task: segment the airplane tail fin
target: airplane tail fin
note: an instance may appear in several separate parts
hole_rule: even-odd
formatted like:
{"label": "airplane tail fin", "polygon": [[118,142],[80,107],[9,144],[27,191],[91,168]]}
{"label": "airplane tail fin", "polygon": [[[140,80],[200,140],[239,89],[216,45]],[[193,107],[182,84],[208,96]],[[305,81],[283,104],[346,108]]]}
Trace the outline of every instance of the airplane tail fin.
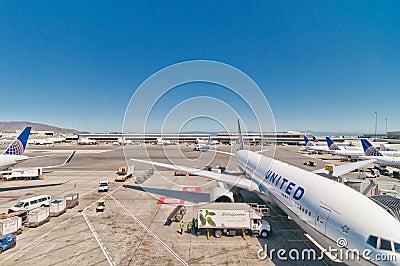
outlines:
{"label": "airplane tail fin", "polygon": [[326,137],[327,144],[329,148],[329,150],[339,150],[339,147],[332,141],[330,137]]}
{"label": "airplane tail fin", "polygon": [[207,145],[211,145],[212,141],[211,143],[211,137],[210,135],[207,141]]}
{"label": "airplane tail fin", "polygon": [[245,149],[244,144],[243,138],[241,130],[239,118],[238,121],[238,126],[239,142],[239,146],[240,144],[239,150],[243,150]]}
{"label": "airplane tail fin", "polygon": [[28,139],[30,134],[31,128],[32,127],[25,127],[23,131],[20,134],[9,146],[4,152],[3,154],[12,155],[22,155],[25,150]]}
{"label": "airplane tail fin", "polygon": [[317,138],[314,136],[312,136],[313,141],[316,143],[318,143],[319,142]]}
{"label": "airplane tail fin", "polygon": [[304,135],[304,139],[306,146],[313,146],[315,145],[311,142],[310,141],[306,135]]}
{"label": "airplane tail fin", "polygon": [[361,142],[364,150],[364,154],[367,156],[384,156],[366,139],[361,139]]}

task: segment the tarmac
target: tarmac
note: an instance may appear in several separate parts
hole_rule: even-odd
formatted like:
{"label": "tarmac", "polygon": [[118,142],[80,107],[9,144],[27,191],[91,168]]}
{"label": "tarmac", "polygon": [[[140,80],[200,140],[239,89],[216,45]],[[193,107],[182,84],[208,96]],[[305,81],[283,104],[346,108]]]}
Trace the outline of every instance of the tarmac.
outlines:
{"label": "tarmac", "polygon": [[[124,183],[114,182],[117,168],[126,165],[123,148],[130,157],[201,167],[208,165],[215,166],[220,165],[227,166],[227,172],[239,175],[236,163],[228,155],[211,152],[203,153],[193,150],[193,146],[181,145],[162,146],[148,145],[123,147],[107,145],[93,146],[57,145],[55,147],[29,146],[26,153],[30,156],[47,156],[21,163],[16,168],[61,164],[73,150],[77,152],[70,165],[44,173],[44,180],[16,181],[5,181],[0,183],[0,213],[5,212],[19,200],[47,193],[52,199],[63,198],[67,193],[76,192],[80,194],[80,204],[59,217],[52,217],[49,222],[37,228],[25,229],[17,238],[17,246],[0,254],[0,264],[7,265],[183,265],[344,265],[340,263],[335,263],[325,256],[320,260],[305,261],[289,259],[285,261],[275,258],[259,259],[257,253],[267,245],[268,250],[283,248],[288,251],[294,249],[300,251],[311,248],[320,256],[321,251],[305,234],[302,230],[277,207],[269,206],[271,215],[268,219],[273,229],[273,234],[265,239],[249,235],[245,240],[240,236],[207,239],[205,235],[196,235],[185,232],[180,236],[178,223],[167,224],[166,219],[177,204],[184,204],[188,210],[184,218],[185,225],[195,217],[199,203],[208,201],[211,190],[217,186],[216,182],[197,176],[175,176],[173,171],[158,168],[153,176],[140,185],[131,180]],[[275,154],[276,158],[306,169],[313,170],[323,167],[326,162],[310,155],[299,152],[299,147],[291,146],[278,146]],[[245,202],[264,203],[255,193],[241,191]],[[108,179],[111,183],[109,192],[97,193],[98,182]],[[105,199],[106,205],[104,213],[95,213],[96,202],[100,199]],[[141,164],[135,164],[135,174],[139,174],[150,166]],[[304,166],[303,162],[311,159],[316,161],[317,167]],[[228,151],[232,147],[224,146],[219,149]]]}

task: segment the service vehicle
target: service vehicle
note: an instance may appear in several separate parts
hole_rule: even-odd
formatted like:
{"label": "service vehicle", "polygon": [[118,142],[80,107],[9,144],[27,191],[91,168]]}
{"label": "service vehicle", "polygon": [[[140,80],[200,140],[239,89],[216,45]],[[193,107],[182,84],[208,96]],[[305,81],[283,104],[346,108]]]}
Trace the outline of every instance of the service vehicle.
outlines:
{"label": "service vehicle", "polygon": [[104,212],[105,206],[105,202],[104,200],[101,200],[97,201],[96,213],[97,212]]}
{"label": "service vehicle", "polygon": [[15,211],[24,210],[30,211],[31,210],[41,207],[45,206],[49,206],[51,200],[51,196],[47,195],[41,195],[39,196],[30,198],[23,200],[22,200],[19,202],[13,207],[9,208],[8,212],[10,213]]}
{"label": "service vehicle", "polygon": [[198,225],[200,232],[206,231],[208,238],[211,233],[216,237],[219,238],[224,234],[231,236],[237,235],[238,230],[244,237],[246,233],[251,234],[255,234],[265,238],[272,232],[271,226],[265,218],[267,209],[266,206],[253,205],[253,206],[246,203],[210,203],[205,205],[200,206],[198,210]]}
{"label": "service vehicle", "polygon": [[128,180],[128,179],[132,177],[133,170],[130,170],[134,168],[126,167],[120,167],[117,172],[117,177],[115,179],[116,182],[124,182]]}
{"label": "service vehicle", "polygon": [[0,254],[4,251],[8,249],[13,248],[16,246],[16,236],[14,235],[8,235],[1,238],[0,239]]}
{"label": "service vehicle", "polygon": [[34,168],[32,169],[27,169],[21,170],[15,169],[17,170],[10,170],[12,171],[8,174],[4,175],[4,179],[8,181],[13,180],[23,180],[38,179],[42,179],[44,178],[43,173],[43,169],[41,168]]}
{"label": "service vehicle", "polygon": [[303,163],[304,165],[314,167],[316,165],[314,161],[307,161]]}
{"label": "service vehicle", "polygon": [[107,192],[109,190],[109,186],[110,182],[108,181],[101,181],[99,184],[98,192]]}
{"label": "service vehicle", "polygon": [[187,211],[185,206],[181,205],[178,205],[171,213],[168,217],[167,220],[171,222],[180,222],[183,218]]}

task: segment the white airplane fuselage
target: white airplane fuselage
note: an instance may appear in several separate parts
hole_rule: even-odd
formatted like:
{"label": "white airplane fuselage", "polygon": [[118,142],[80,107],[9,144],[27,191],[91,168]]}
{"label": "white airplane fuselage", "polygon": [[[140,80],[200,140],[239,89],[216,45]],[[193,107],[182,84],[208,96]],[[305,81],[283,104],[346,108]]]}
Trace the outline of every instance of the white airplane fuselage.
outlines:
{"label": "white airplane fuselage", "polygon": [[[394,167],[400,169],[400,157],[385,156],[385,155],[383,156],[361,156],[361,158],[366,159],[376,159],[376,164],[384,165]],[[382,151],[381,153],[383,153]]]}
{"label": "white airplane fuselage", "polygon": [[18,163],[19,163],[28,159],[28,156],[20,155],[15,155],[1,154],[0,157],[0,170],[6,169],[15,165]]}
{"label": "white airplane fuselage", "polygon": [[[368,244],[367,240],[370,235],[376,236],[400,243],[400,222],[378,205],[360,193],[345,185],[321,176],[268,157],[246,150],[241,150],[235,155],[240,169],[249,177],[258,184],[260,192],[270,198],[307,233],[326,249],[330,248],[341,250],[344,254],[348,250],[358,250],[361,254],[359,260],[353,260],[351,256],[347,261],[346,256],[338,258],[349,265],[396,265],[400,259],[400,254],[392,251],[378,250]],[[398,261],[375,261],[364,258],[361,253],[366,250],[370,250],[369,257],[374,258],[383,254],[395,256]],[[347,246],[342,248],[337,246],[337,240],[341,238],[347,239]]]}

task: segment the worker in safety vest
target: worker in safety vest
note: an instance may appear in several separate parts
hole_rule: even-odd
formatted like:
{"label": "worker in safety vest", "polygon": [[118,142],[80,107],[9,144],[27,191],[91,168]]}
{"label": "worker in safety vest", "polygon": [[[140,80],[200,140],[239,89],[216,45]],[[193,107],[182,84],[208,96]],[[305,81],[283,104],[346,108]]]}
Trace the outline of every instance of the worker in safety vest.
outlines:
{"label": "worker in safety vest", "polygon": [[187,225],[187,232],[190,233],[191,233],[192,229],[192,223],[189,221]]}
{"label": "worker in safety vest", "polygon": [[180,225],[180,234],[182,235],[184,228],[184,223],[185,222],[181,221],[179,227]]}
{"label": "worker in safety vest", "polygon": [[194,231],[197,236],[198,232],[198,220],[197,217],[194,221],[193,227],[194,225]]}

